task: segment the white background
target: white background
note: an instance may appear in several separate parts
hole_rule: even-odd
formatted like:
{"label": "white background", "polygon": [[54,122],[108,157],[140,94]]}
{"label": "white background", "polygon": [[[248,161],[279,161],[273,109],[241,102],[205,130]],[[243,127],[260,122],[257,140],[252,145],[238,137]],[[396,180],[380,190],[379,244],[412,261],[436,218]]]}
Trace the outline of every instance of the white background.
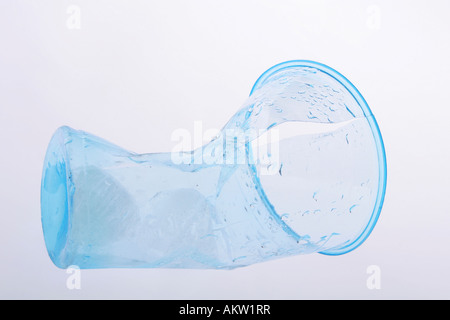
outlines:
{"label": "white background", "polygon": [[[1,1],[0,6],[0,200],[0,298],[62,298],[229,299],[307,299],[320,298],[389,299],[450,298],[450,127],[450,81],[449,1],[229,1]],[[388,167],[388,184],[385,203],[379,222],[369,239],[354,252],[336,257],[315,254],[285,258],[230,271],[216,270],[173,270],[161,269],[81,270],[81,290],[69,290],[66,286],[67,273],[52,264],[45,249],[40,220],[40,182],[43,159],[49,139],[58,126],[67,125],[93,133],[127,149],[139,152],[170,151],[174,144],[170,139],[173,131],[179,128],[193,130],[194,120],[202,121],[204,129],[221,128],[245,100],[258,76],[273,64],[294,59],[316,60],[335,68],[356,85],[368,102],[379,124],[386,147]],[[381,268],[381,290],[369,290],[366,284],[370,264]],[[71,4],[80,10],[79,29],[74,28],[70,8]]]}

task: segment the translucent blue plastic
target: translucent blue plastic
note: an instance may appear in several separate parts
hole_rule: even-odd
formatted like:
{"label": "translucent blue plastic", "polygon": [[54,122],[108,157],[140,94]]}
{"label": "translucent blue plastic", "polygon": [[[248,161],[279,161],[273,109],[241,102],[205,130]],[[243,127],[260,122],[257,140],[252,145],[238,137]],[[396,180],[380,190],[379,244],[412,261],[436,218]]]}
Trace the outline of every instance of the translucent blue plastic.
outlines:
{"label": "translucent blue plastic", "polygon": [[[51,139],[45,159],[41,190],[42,223],[47,250],[55,265],[62,268],[75,264],[81,268],[143,267],[186,268],[234,268],[286,256],[318,252],[331,255],[343,254],[356,248],[367,238],[377,221],[384,199],[386,180],[386,165],[384,148],[376,121],[363,98],[354,86],[340,74],[327,66],[312,61],[290,61],[272,67],[257,80],[247,101],[225,126],[219,135],[208,144],[191,152],[177,153],[138,154],[130,152],[92,135],[66,127],[59,128]],[[261,145],[265,145],[265,153],[261,152]],[[270,134],[277,139],[266,139]]]}

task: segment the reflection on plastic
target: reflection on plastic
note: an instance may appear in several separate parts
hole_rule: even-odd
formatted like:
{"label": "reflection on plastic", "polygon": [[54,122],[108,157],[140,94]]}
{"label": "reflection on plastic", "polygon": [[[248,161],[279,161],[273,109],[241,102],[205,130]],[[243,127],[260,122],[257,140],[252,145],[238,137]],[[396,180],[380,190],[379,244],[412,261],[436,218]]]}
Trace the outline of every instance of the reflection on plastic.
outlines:
{"label": "reflection on plastic", "polygon": [[137,154],[123,149],[88,133],[65,127],[59,128],[51,139],[45,159],[41,190],[42,221],[45,241],[50,258],[60,269],[74,264],[81,268],[144,267],[185,268],[235,268],[286,256],[318,252],[331,255],[343,254],[356,248],[367,238],[377,221],[384,198],[386,179],[386,164],[383,144],[377,124],[365,101],[353,85],[333,69],[312,61],[291,61],[274,66],[259,78],[246,102],[211,142],[191,152],[158,154]]}

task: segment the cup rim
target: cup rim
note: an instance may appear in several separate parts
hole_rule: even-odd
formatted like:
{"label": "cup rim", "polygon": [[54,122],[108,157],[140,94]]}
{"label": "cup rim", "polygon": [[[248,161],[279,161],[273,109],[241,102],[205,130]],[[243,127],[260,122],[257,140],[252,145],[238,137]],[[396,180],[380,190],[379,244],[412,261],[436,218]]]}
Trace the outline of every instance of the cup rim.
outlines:
{"label": "cup rim", "polygon": [[[60,268],[66,268],[62,260],[67,242],[68,231],[71,222],[72,206],[72,197],[74,189],[70,177],[71,173],[70,160],[67,153],[66,144],[70,138],[69,137],[70,127],[64,126],[59,128],[54,132],[46,151],[41,179],[41,194],[40,198],[41,210],[41,220],[44,239],[48,254],[55,265]],[[55,188],[56,185],[59,189],[55,194],[54,190],[47,190]]]}
{"label": "cup rim", "polygon": [[[379,218],[385,197],[386,190],[387,170],[385,148],[379,127],[366,101],[356,87],[346,78],[342,74],[330,67],[318,62],[307,60],[292,60],[277,64],[264,72],[257,80],[250,91],[250,97],[254,91],[260,88],[264,85],[268,78],[281,71],[292,68],[304,67],[308,67],[316,69],[324,73],[338,81],[353,97],[356,100],[369,124],[376,144],[379,168],[379,175],[377,196],[370,219],[365,227],[358,237],[350,243],[349,243],[318,252],[325,255],[341,255],[352,251],[358,247],[366,240],[373,230]],[[296,238],[300,237],[277,215],[274,208],[268,201],[264,194],[263,199],[269,211],[272,215],[281,225],[284,230]]]}

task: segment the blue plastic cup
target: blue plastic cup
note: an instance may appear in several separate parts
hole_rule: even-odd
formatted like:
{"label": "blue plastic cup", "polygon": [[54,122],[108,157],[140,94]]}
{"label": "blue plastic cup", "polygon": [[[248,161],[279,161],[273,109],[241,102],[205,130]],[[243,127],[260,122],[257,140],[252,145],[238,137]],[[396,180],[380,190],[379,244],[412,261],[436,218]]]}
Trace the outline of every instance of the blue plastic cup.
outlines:
{"label": "blue plastic cup", "polygon": [[61,269],[75,264],[81,268],[146,267],[185,268],[236,268],[276,258],[316,252],[331,255],[347,253],[362,244],[374,228],[381,210],[386,186],[386,161],[382,138],[375,119],[363,97],[349,81],[336,71],[324,65],[309,61],[289,61],[270,68],[257,80],[247,101],[225,126],[219,135],[206,145],[190,152],[138,154],[123,149],[88,133],[65,127],[59,128],[52,137],[45,157],[41,189],[41,207],[44,238],[50,258]]}

